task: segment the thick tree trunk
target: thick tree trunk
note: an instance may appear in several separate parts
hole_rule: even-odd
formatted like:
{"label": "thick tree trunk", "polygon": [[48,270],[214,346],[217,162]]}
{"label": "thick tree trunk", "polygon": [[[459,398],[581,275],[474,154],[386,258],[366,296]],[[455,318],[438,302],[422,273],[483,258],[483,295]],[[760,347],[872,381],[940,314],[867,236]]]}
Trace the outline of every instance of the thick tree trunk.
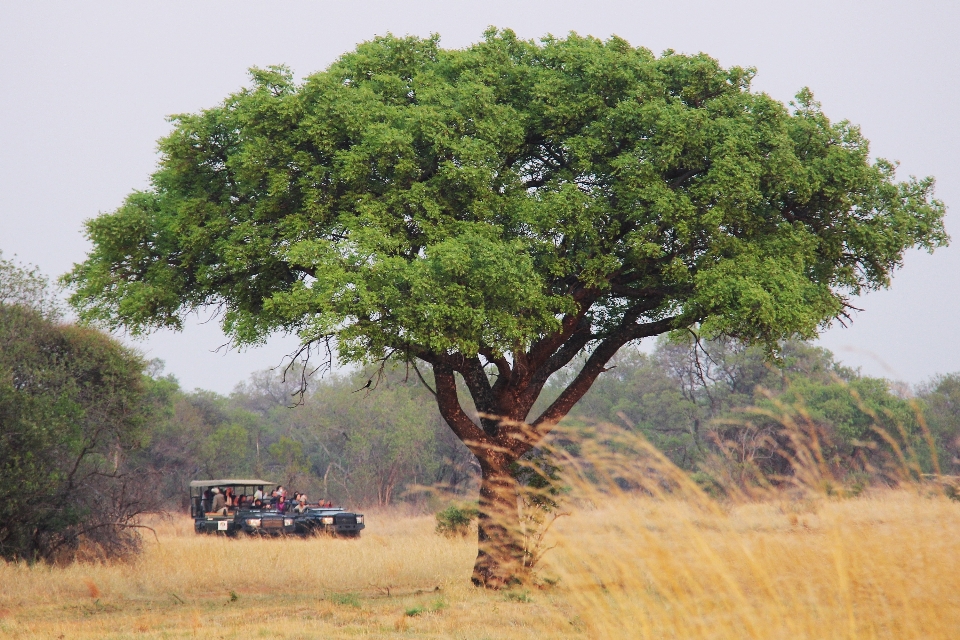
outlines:
{"label": "thick tree trunk", "polygon": [[[510,472],[511,463],[538,444],[588,390],[618,349],[630,341],[661,334],[674,327],[674,317],[643,323],[637,322],[644,312],[657,307],[654,303],[638,305],[625,314],[622,327],[599,341],[574,379],[539,417],[527,424],[528,414],[551,375],[569,363],[595,337],[585,315],[592,293],[584,288],[580,312],[566,316],[559,331],[538,341],[525,352],[512,352],[512,361],[488,348],[482,348],[477,355],[469,357],[458,354],[438,354],[419,349],[414,355],[432,365],[435,385],[433,390],[414,367],[423,384],[435,395],[440,413],[452,430],[476,457],[482,469],[479,510],[479,549],[472,579],[475,585],[498,589],[524,580],[525,574],[523,538],[520,525],[517,482]],[[471,395],[478,414],[475,419],[467,415],[460,402],[455,371],[460,374]],[[484,367],[489,364],[498,367],[494,382]]]}
{"label": "thick tree trunk", "polygon": [[523,553],[524,549],[518,511],[518,485],[508,467],[494,467],[482,463],[482,473],[479,501],[478,534],[478,552],[472,578],[474,585],[498,589],[522,582],[525,570]]}

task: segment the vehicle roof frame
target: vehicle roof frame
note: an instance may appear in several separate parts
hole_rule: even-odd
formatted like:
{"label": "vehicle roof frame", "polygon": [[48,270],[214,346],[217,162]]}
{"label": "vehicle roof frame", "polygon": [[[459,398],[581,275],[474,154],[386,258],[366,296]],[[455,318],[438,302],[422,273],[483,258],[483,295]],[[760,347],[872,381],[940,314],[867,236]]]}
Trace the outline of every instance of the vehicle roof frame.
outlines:
{"label": "vehicle roof frame", "polygon": [[260,479],[234,479],[197,480],[191,481],[188,486],[191,488],[217,487],[238,486],[264,486],[277,484],[273,482]]}

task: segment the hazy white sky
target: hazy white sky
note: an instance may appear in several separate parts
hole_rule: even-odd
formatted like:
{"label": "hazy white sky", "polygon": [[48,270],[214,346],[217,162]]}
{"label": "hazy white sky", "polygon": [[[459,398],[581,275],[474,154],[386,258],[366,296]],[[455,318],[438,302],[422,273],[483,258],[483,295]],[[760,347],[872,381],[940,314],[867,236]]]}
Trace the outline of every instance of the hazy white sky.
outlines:
{"label": "hazy white sky", "polygon": [[[300,77],[328,66],[338,55],[379,34],[440,34],[444,47],[461,47],[477,40],[488,25],[508,27],[529,38],[572,31],[604,38],[614,34],[658,52],[668,48],[688,53],[704,51],[726,65],[757,66],[756,88],[786,102],[803,86],[810,86],[830,117],[860,123],[875,155],[901,161],[901,175],[936,175],[938,197],[956,208],[960,197],[960,2],[911,1],[647,1],[323,2],[176,1],[62,2],[0,0],[0,250],[57,277],[83,258],[88,246],[81,232],[81,221],[117,207],[130,190],[144,188],[156,163],[155,142],[169,130],[165,115],[210,107],[247,82],[247,67],[287,63]],[[862,367],[865,373],[919,382],[937,374],[960,370],[960,224],[953,208],[946,223],[958,243],[933,255],[911,253],[889,290],[865,296],[857,304],[864,309],[849,328],[833,327],[821,340],[847,364]],[[201,324],[199,319],[180,334],[163,332],[137,344],[149,357],[161,357],[186,388],[201,387],[226,393],[253,371],[277,365],[296,341],[279,337],[263,347],[244,352],[212,353],[225,340],[214,323]]]}

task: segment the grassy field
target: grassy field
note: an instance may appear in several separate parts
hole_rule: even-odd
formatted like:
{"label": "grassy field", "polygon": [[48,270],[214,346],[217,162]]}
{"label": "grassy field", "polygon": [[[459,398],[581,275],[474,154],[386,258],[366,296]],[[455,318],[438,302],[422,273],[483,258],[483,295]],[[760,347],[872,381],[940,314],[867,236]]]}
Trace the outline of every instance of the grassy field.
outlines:
{"label": "grassy field", "polygon": [[597,506],[581,506],[555,524],[548,538],[552,548],[539,570],[541,586],[491,594],[468,586],[476,541],[435,536],[432,518],[369,513],[367,530],[361,540],[234,540],[194,536],[190,520],[180,517],[158,524],[158,540],[149,539],[143,556],[131,563],[77,564],[65,568],[0,564],[0,638],[390,638],[394,637],[481,638],[956,638],[960,617],[960,505],[926,489],[876,492],[852,499],[811,498],[777,499],[732,506],[648,498],[612,497]]}

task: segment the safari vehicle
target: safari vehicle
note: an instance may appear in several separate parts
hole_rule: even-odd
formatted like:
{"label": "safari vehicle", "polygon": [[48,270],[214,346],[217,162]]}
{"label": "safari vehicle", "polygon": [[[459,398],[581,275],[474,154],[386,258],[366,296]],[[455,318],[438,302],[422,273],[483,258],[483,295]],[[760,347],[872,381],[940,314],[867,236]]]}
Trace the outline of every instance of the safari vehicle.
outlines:
{"label": "safari vehicle", "polygon": [[296,517],[295,521],[297,533],[306,534],[315,534],[322,533],[333,534],[339,537],[359,537],[361,530],[365,528],[364,515],[346,511],[341,507],[309,507]]}
{"label": "safari vehicle", "polygon": [[226,514],[212,512],[213,489],[218,489],[221,493],[232,487],[235,496],[244,496],[250,504],[257,489],[263,492],[265,487],[275,485],[271,482],[257,479],[217,479],[193,481],[190,484],[190,503],[191,515],[194,520],[196,534],[216,534],[234,536],[240,533],[266,535],[278,535],[295,533],[297,529],[294,514],[285,514],[272,510],[268,506],[256,509],[251,506],[229,507]]}

